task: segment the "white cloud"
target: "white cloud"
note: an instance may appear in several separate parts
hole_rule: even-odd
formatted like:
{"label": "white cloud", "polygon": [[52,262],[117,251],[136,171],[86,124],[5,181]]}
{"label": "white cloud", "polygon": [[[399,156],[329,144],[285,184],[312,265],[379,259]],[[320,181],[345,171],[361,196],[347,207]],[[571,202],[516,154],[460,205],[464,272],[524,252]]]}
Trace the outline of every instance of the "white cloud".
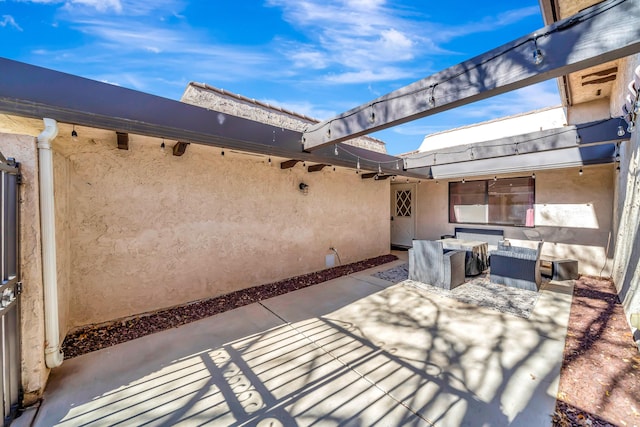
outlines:
{"label": "white cloud", "polygon": [[413,77],[413,72],[393,67],[385,67],[385,68],[373,70],[369,69],[360,70],[338,74],[329,74],[324,77],[324,81],[335,84],[348,84],[368,82],[391,81]]}
{"label": "white cloud", "polygon": [[453,53],[442,45],[456,38],[476,33],[492,31],[500,27],[511,25],[523,19],[539,13],[539,8],[535,6],[509,10],[497,16],[489,16],[479,21],[445,26],[431,20],[420,11],[383,0],[265,0],[268,6],[280,8],[285,21],[313,42],[314,49],[310,51],[308,45],[296,47],[291,41],[283,50],[292,48],[297,54],[289,56],[294,67],[302,68],[339,70],[336,75],[329,76],[325,81],[346,84],[396,80],[406,78],[420,78],[425,70],[416,70],[414,60],[420,60],[424,64],[431,63],[433,55],[444,55]]}
{"label": "white cloud", "polygon": [[100,12],[114,11],[118,13],[122,11],[122,5],[120,0],[23,0],[21,1],[42,4],[61,4],[67,9],[72,9],[77,6],[82,6],[94,9]]}
{"label": "white cloud", "polygon": [[2,20],[0,20],[0,27],[6,27],[8,26],[13,27],[19,31],[23,31],[23,29],[18,25],[12,15],[2,15]]}

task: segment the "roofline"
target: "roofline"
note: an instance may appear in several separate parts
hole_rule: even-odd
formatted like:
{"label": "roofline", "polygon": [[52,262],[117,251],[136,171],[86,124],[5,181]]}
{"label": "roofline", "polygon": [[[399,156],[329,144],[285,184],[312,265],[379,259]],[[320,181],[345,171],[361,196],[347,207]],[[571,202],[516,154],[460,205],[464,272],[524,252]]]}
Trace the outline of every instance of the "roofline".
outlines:
{"label": "roofline", "polygon": [[[220,88],[215,87],[205,83],[191,81],[188,85],[211,91],[227,97],[233,98],[239,101],[250,103],[261,107],[286,114],[290,116],[298,118],[302,120],[307,121],[311,124],[316,124],[321,122],[321,120],[278,106],[271,104],[252,98]],[[358,137],[376,142],[381,144],[386,145],[385,141],[379,139],[368,135]]]}
{"label": "roofline", "polygon": [[[345,167],[356,169],[358,158],[364,170],[377,171],[379,165],[384,173],[422,178],[420,173],[395,170],[395,165],[401,158],[364,149],[358,149],[358,157],[348,155],[334,156],[333,147],[311,153],[302,150],[301,133],[146,93],[0,57],[0,112],[34,119],[51,118],[59,122],[186,142],[221,147],[243,151]],[[346,146],[352,152],[356,147]]]}

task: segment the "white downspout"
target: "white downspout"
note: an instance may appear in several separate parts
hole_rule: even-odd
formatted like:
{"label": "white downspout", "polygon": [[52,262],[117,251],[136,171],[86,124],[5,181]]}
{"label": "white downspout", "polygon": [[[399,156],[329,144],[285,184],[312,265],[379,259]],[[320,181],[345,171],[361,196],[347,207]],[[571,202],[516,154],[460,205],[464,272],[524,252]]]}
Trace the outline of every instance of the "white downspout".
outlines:
{"label": "white downspout", "polygon": [[37,138],[37,145],[39,157],[39,178],[42,253],[44,300],[45,328],[45,360],[47,368],[54,368],[60,366],[63,360],[63,354],[60,348],[57,279],[55,224],[54,189],[53,180],[53,158],[51,148],[51,142],[58,134],[57,121],[44,117],[45,128]]}

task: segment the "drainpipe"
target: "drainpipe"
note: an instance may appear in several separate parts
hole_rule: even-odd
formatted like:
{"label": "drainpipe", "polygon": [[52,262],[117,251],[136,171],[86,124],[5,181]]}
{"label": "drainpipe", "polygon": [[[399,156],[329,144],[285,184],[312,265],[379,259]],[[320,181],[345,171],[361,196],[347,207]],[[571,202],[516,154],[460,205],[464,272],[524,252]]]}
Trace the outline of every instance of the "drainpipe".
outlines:
{"label": "drainpipe", "polygon": [[57,121],[44,117],[45,128],[37,138],[37,145],[39,157],[39,178],[42,252],[44,297],[45,331],[45,360],[47,368],[54,368],[60,366],[63,360],[63,354],[60,349],[57,278],[54,197],[53,174],[53,158],[51,148],[51,142],[58,134]]}

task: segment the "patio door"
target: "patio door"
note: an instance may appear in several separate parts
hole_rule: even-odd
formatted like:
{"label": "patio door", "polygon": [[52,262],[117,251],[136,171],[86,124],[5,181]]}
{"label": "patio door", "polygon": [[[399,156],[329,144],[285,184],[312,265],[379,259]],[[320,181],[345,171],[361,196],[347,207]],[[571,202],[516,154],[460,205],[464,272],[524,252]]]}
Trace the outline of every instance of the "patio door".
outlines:
{"label": "patio door", "polygon": [[398,246],[411,247],[415,234],[415,185],[411,184],[400,184],[396,185],[391,185],[391,244]]}

